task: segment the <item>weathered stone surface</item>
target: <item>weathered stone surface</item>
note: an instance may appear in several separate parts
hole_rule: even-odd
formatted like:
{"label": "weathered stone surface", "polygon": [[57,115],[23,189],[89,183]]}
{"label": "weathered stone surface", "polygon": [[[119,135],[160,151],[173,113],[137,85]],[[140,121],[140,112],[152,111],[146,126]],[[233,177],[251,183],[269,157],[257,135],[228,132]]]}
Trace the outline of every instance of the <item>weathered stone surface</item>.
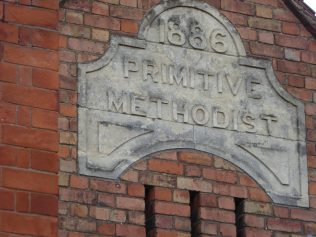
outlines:
{"label": "weathered stone surface", "polygon": [[102,58],[92,63],[80,65],[79,88],[79,166],[82,174],[115,179],[132,163],[154,152],[170,149],[189,148],[212,153],[234,163],[258,181],[275,202],[284,204],[308,206],[306,163],[306,154],[304,112],[304,105],[287,94],[277,82],[270,62],[246,57],[242,42],[235,28],[216,10],[206,4],[180,0],[166,2],[154,8],[144,19],[137,39],[120,36],[112,36],[110,49]]}

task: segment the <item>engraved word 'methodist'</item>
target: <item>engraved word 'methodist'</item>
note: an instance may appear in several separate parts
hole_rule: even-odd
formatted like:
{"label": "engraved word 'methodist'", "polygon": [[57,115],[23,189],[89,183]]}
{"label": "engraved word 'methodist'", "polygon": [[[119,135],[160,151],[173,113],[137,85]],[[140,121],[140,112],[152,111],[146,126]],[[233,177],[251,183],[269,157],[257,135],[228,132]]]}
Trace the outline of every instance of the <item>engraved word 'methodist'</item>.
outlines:
{"label": "engraved word 'methodist'", "polygon": [[[145,96],[128,91],[116,91],[109,89],[107,93],[108,108],[110,111],[171,121],[187,123],[192,120],[194,124],[205,126],[247,132],[252,133],[256,133],[256,123],[266,123],[267,134],[271,134],[273,123],[277,122],[277,117],[272,114],[262,114],[257,118],[255,114],[250,111],[242,111],[237,108],[229,111],[223,106],[208,106],[201,104],[192,104],[188,101],[184,102],[170,101],[163,98],[157,98]],[[122,69],[126,80],[140,80],[153,82],[153,86],[160,83],[169,86],[173,86],[175,90],[179,87],[191,90],[203,90],[209,92],[209,98],[229,95],[237,96],[241,93],[246,94],[249,99],[255,99],[259,100],[262,98],[260,88],[261,82],[259,78],[250,77],[245,80],[242,78],[235,78],[228,72],[222,71],[218,72],[205,70],[201,71],[181,65],[172,64],[168,65],[164,64],[159,64],[153,59],[146,59],[140,60],[122,57]]]}

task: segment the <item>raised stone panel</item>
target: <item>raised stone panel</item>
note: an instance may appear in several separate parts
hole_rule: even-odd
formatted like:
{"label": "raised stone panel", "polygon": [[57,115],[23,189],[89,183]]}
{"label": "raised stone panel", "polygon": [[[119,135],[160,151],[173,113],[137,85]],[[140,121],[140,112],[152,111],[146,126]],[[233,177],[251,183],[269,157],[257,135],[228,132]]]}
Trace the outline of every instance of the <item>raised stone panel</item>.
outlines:
{"label": "raised stone panel", "polygon": [[301,206],[308,206],[306,152],[304,114],[304,105],[284,91],[275,78],[270,61],[254,59],[246,56],[242,41],[233,25],[216,10],[206,4],[189,1],[170,1],[158,5],[146,15],[140,28],[138,39],[120,36],[112,36],[110,48],[101,59],[88,64],[80,64],[79,89],[79,144],[78,148],[80,173],[93,176],[116,179],[134,162],[152,153],[164,150],[186,148],[200,150],[220,156],[241,168],[256,180],[266,191],[276,203]]}

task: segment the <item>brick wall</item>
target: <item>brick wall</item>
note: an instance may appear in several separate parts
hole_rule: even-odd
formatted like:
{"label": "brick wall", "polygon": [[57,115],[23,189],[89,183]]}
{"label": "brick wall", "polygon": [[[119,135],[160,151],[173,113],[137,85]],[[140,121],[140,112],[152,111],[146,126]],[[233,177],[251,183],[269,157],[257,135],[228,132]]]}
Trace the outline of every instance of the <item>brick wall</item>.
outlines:
{"label": "brick wall", "polygon": [[[287,91],[304,102],[306,106],[306,123],[308,155],[310,209],[296,208],[275,205],[255,182],[243,172],[220,158],[190,151],[174,151],[157,154],[131,167],[117,182],[81,176],[77,172],[77,90],[77,63],[95,60],[106,51],[110,35],[114,33],[136,36],[139,24],[147,10],[160,0],[68,0],[59,8],[57,0],[9,0],[0,2],[0,117],[1,121],[0,140],[0,237],[17,236],[21,234],[32,236],[56,236],[58,228],[60,237],[91,236],[145,236],[146,231],[151,237],[190,236],[191,231],[198,236],[235,236],[238,229],[245,236],[271,236],[275,237],[316,235],[316,96],[316,41],[281,0],[204,0],[219,10],[237,27],[249,56],[271,58],[278,79]],[[57,225],[57,204],[58,200],[59,223]],[[145,219],[150,220],[145,227]]]}
{"label": "brick wall", "polygon": [[[61,160],[59,213],[60,217],[60,236],[83,236],[90,234],[101,236],[146,236],[146,233],[153,237],[191,236],[191,231],[198,236],[235,236],[238,229],[245,236],[305,236],[316,233],[316,174],[315,125],[316,106],[313,101],[316,83],[316,41],[281,0],[247,0],[243,1],[221,0],[205,0],[211,5],[217,8],[232,21],[240,33],[245,45],[248,55],[272,59],[277,78],[287,91],[306,103],[306,119],[308,139],[309,191],[311,209],[300,209],[274,205],[261,188],[246,174],[219,158],[200,153],[184,152],[169,152],[160,154],[135,165],[116,182],[94,178],[89,178],[77,175],[76,154],[77,130],[76,122],[76,67],[77,63],[94,60],[101,56],[107,48],[110,35],[114,33],[136,36],[140,21],[148,9],[159,2],[147,0],[120,0],[80,1],[68,0],[60,11],[60,28],[61,38],[60,61],[61,87],[59,101],[61,106],[59,122],[61,148],[60,153]],[[145,219],[149,220],[145,227]]]}
{"label": "brick wall", "polygon": [[19,1],[0,1],[0,94],[1,98],[0,107],[0,193],[0,236],[10,236],[24,234],[31,236],[56,236],[58,227],[57,223],[58,203],[58,181],[59,161],[57,153],[59,149],[58,130],[57,120],[58,116],[58,95],[59,81],[58,77],[59,59],[58,52],[59,44],[58,21],[58,1],[21,0]]}

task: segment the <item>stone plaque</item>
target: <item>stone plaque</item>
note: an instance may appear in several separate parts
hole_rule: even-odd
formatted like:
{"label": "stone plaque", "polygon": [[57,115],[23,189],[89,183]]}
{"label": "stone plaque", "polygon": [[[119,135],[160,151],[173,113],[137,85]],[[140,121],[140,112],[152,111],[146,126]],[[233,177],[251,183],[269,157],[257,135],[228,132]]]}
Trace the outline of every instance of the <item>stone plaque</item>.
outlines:
{"label": "stone plaque", "polygon": [[79,143],[78,147],[80,174],[116,179],[134,162],[152,153],[169,149],[189,148],[214,154],[235,164],[255,179],[265,190],[276,203],[301,206],[308,206],[307,175],[304,112],[304,105],[286,92],[279,84],[275,77],[270,61],[247,57],[243,44],[234,26],[215,9],[204,3],[182,0],[165,2],[157,6],[146,15],[142,23],[137,39],[123,36],[112,36],[110,47],[103,57],[94,62],[79,65]]}

